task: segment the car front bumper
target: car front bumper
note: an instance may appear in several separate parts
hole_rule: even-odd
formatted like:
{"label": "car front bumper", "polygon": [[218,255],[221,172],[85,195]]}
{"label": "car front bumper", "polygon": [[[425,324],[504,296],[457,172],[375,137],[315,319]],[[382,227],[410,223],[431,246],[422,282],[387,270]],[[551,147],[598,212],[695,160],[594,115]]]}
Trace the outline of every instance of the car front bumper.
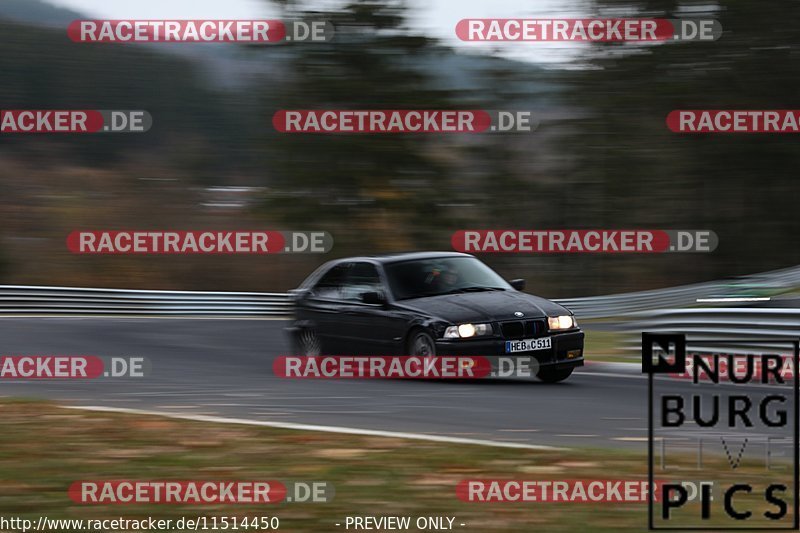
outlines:
{"label": "car front bumper", "polygon": [[552,344],[551,348],[541,350],[510,353],[505,353],[506,340],[498,338],[470,339],[456,339],[452,340],[438,339],[436,343],[437,354],[441,355],[464,356],[483,356],[491,358],[500,356],[514,358],[534,358],[538,363],[539,367],[556,368],[570,368],[584,365],[584,333],[578,330],[551,334]]}

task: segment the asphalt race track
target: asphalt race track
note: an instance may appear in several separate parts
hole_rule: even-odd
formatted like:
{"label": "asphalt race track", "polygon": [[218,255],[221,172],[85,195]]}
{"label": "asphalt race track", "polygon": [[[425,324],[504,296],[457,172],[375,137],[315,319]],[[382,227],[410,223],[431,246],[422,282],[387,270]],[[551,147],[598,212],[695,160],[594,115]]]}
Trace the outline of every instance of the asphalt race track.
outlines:
{"label": "asphalt race track", "polygon": [[[78,380],[0,380],[0,397],[48,398],[67,405],[100,406],[151,410],[187,415],[200,415],[414,433],[550,446],[622,448],[646,452],[647,422],[647,381],[641,374],[617,372],[602,365],[584,367],[563,384],[548,385],[528,380],[487,380],[466,382],[411,380],[290,380],[273,377],[271,364],[275,356],[289,354],[283,320],[231,319],[91,318],[0,318],[0,355],[63,355],[144,356],[152,362],[152,374],[145,378]],[[676,387],[690,385],[672,379]]]}

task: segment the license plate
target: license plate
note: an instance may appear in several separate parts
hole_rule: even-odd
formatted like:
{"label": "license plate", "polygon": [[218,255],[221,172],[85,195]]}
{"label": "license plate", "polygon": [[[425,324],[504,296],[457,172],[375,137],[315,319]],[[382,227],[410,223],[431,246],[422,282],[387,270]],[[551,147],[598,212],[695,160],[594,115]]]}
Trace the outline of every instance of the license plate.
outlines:
{"label": "license plate", "polygon": [[551,348],[551,337],[543,337],[545,338],[525,339],[514,341],[506,341],[505,348],[505,353],[511,353],[533,351],[547,349]]}

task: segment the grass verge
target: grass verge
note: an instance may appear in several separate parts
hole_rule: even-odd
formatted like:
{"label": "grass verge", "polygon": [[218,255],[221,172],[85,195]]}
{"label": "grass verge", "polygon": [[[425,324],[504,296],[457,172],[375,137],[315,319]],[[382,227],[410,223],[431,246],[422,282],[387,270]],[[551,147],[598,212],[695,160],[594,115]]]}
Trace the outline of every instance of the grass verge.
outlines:
{"label": "grass verge", "polygon": [[[463,503],[455,497],[455,485],[466,478],[565,479],[646,479],[646,456],[611,450],[534,451],[267,428],[177,420],[162,417],[66,410],[48,402],[5,400],[0,403],[0,516],[92,519],[109,518],[172,518],[206,516],[279,516],[282,530],[295,532],[344,531],[345,516],[384,515],[423,516],[455,516],[456,530],[471,531],[645,531],[648,505],[641,503]],[[192,506],[170,505],[137,505],[86,506],[73,503],[67,496],[67,486],[80,479],[192,480],[228,480],[331,481],[336,487],[335,500],[328,504],[228,505]],[[672,464],[691,463],[692,458],[676,458]],[[743,468],[736,476],[760,474]]]}

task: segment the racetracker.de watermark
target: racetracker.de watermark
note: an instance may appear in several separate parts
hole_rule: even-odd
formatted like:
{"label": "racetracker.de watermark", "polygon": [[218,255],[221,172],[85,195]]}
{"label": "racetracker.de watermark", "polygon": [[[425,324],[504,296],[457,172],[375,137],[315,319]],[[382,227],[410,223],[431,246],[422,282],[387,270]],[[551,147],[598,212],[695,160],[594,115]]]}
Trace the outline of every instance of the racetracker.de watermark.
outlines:
{"label": "racetracker.de watermark", "polygon": [[678,133],[800,133],[800,110],[674,110],[666,116],[666,125],[672,131]]}
{"label": "racetracker.de watermark", "polygon": [[722,35],[722,26],[718,21],[711,19],[592,18],[533,19],[476,18],[459,20],[455,29],[456,36],[461,40],[470,42],[483,41],[495,42],[500,41],[542,42],[564,41],[591,42],[644,42],[667,41],[714,41]]}
{"label": "racetracker.de watermark", "polygon": [[538,120],[531,110],[428,110],[422,109],[402,110],[398,109],[368,110],[321,110],[279,110],[273,115],[272,122],[274,129],[281,133],[354,134],[429,133],[529,133],[535,131],[538,126]]}
{"label": "racetracker.de watermark", "polygon": [[73,42],[84,43],[144,43],[148,42],[169,43],[194,43],[227,42],[261,44],[288,42],[323,42],[331,40],[334,34],[334,28],[331,23],[323,20],[307,20],[289,21],[258,19],[219,20],[75,20],[67,27],[67,35]]}
{"label": "racetracker.de watermark", "polygon": [[327,253],[333,248],[333,239],[329,233],[322,231],[248,231],[241,230],[225,231],[175,231],[171,230],[153,231],[144,230],[136,231],[123,231],[86,230],[70,232],[66,240],[67,248],[74,254],[262,254],[289,253]]}
{"label": "racetracker.de watermark", "polygon": [[555,230],[458,230],[451,237],[451,244],[454,250],[470,253],[660,253],[683,252],[713,252],[719,243],[715,232],[708,230],[620,230],[604,229],[582,230],[573,229]]}
{"label": "racetracker.de watermark", "polygon": [[[535,355],[515,356],[381,356],[330,355],[332,356],[280,356],[273,361],[273,372],[276,377],[295,379],[447,379],[533,378],[538,375],[541,365]],[[526,349],[535,350],[544,350],[550,347],[550,338],[542,338],[532,341],[539,344],[525,345]],[[581,355],[579,349],[567,353],[563,363],[578,359]],[[510,344],[525,343],[525,341],[505,341]]]}
{"label": "racetracker.de watermark", "polygon": [[[626,479],[572,479],[550,480],[508,479],[467,479],[459,482],[456,487],[456,496],[462,501],[470,503],[498,503],[503,502],[526,503],[588,503],[597,502],[644,503],[648,501],[649,492],[649,484],[647,480]],[[661,482],[655,482],[654,498],[658,499]]]}
{"label": "racetracker.de watermark", "polygon": [[237,481],[221,480],[81,480],[73,482],[68,489],[68,496],[75,503],[86,505],[166,504],[199,505],[208,505],[224,503],[231,504],[322,503],[331,502],[335,495],[335,489],[332,483],[324,481],[290,481],[284,482],[273,480]]}
{"label": "racetracker.de watermark", "polygon": [[58,379],[134,378],[141,378],[150,375],[152,367],[149,358],[141,357],[128,357],[116,356],[112,357],[88,355],[31,355],[13,356],[0,356],[0,379],[21,379],[25,380]]}
{"label": "racetracker.de watermark", "polygon": [[149,112],[142,110],[48,110],[14,109],[12,110],[0,110],[0,133],[36,133],[40,134],[57,133],[141,133],[146,132],[152,127],[153,121]]}

